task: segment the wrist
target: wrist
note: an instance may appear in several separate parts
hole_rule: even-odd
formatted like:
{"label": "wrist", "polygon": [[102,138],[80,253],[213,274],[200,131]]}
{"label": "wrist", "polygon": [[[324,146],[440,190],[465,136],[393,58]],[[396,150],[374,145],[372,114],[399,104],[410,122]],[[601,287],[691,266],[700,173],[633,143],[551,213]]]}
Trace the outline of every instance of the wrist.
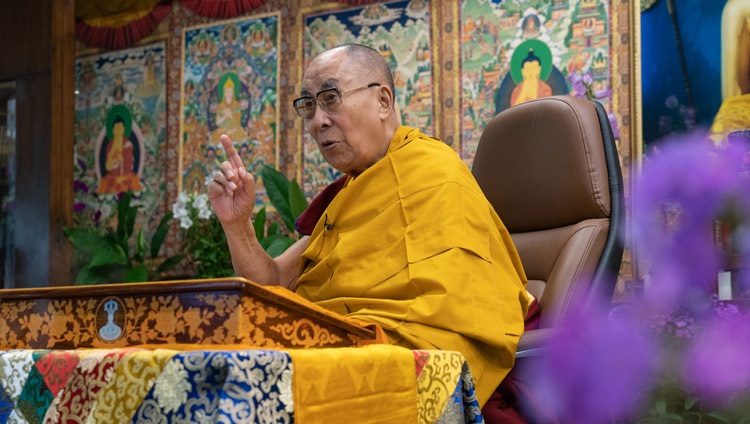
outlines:
{"label": "wrist", "polygon": [[250,218],[243,218],[227,222],[222,221],[221,224],[224,231],[228,239],[231,237],[240,239],[245,238],[250,238],[255,239],[256,237],[254,227]]}

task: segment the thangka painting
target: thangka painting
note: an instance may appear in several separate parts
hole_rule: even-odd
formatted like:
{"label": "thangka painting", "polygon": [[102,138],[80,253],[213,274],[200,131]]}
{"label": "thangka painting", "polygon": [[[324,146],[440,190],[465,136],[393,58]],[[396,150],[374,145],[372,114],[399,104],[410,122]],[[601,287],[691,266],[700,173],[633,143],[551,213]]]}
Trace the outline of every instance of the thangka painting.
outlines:
{"label": "thangka painting", "polygon": [[[389,2],[342,10],[304,15],[304,51],[303,70],[310,63],[311,59],[325,50],[346,43],[358,43],[378,49],[385,59],[394,75],[396,98],[396,108],[403,124],[421,129],[428,134],[434,134],[435,114],[433,104],[432,57],[430,28],[430,3],[424,0]],[[306,194],[311,198],[331,182],[340,177],[341,173],[327,164],[318,150],[314,140],[307,134],[302,135],[302,177]]]}
{"label": "thangka painting", "polygon": [[105,223],[116,214],[119,193],[131,191],[134,196],[133,204],[150,213],[138,215],[140,219],[151,219],[152,222],[138,222],[155,227],[160,218],[158,211],[165,211],[165,160],[163,151],[166,135],[165,42],[160,42],[149,45],[78,58],[75,65],[76,88],[75,93],[75,209],[74,220],[78,226]]}
{"label": "thangka painting", "polygon": [[611,49],[610,45],[611,25],[610,1],[603,0],[462,0],[460,46],[462,77],[461,155],[465,162],[471,165],[484,126],[497,114],[512,106],[537,98],[561,94],[596,97],[611,111]]}
{"label": "thangka painting", "polygon": [[[272,14],[189,28],[183,31],[183,47],[181,108],[180,167],[181,190],[192,193],[205,191],[205,184],[218,169],[224,155],[220,140],[222,134],[229,136],[248,170],[257,176],[262,164],[276,166],[278,161],[278,115],[279,15]],[[262,204],[266,192],[259,184],[255,203]]]}

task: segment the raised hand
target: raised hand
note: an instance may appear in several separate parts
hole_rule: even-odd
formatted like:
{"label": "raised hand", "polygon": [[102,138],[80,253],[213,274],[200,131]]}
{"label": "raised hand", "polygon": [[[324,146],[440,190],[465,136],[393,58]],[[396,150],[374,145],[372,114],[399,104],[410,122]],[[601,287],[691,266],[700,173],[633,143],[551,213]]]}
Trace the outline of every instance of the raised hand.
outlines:
{"label": "raised hand", "polygon": [[228,160],[223,162],[208,186],[208,196],[213,208],[214,212],[223,224],[230,224],[244,221],[248,222],[254,208],[256,191],[254,178],[245,168],[238,153],[234,147],[230,138],[226,135],[222,135],[220,139]]}

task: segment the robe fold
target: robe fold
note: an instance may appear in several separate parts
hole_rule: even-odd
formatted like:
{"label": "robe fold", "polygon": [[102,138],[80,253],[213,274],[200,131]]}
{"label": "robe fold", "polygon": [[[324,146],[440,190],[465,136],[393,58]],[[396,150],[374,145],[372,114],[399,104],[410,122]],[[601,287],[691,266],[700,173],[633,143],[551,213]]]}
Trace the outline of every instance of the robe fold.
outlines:
{"label": "robe fold", "polygon": [[509,234],[476,182],[469,169],[449,146],[414,129],[402,126],[397,129],[386,156],[355,178],[348,177],[345,185],[326,208],[314,229],[301,261],[301,271],[296,290],[298,294],[328,309],[344,315],[381,326],[392,344],[419,349],[459,350],[464,356],[476,381],[478,401],[483,404],[512,367],[519,338],[523,332],[528,303],[525,274]]}

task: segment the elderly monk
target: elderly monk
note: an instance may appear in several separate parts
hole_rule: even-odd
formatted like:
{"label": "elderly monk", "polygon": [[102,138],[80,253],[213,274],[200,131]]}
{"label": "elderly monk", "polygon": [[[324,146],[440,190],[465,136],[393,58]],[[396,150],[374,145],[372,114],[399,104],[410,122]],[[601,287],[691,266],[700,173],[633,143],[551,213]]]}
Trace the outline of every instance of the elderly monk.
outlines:
{"label": "elderly monk", "polygon": [[514,364],[514,356],[529,303],[525,289],[526,280],[519,258],[507,230],[483,194],[469,170],[449,146],[415,129],[399,125],[394,108],[394,82],[387,64],[376,50],[360,45],[344,45],[321,53],[312,61],[303,76],[301,94],[292,104],[327,162],[345,174],[345,178],[324,192],[326,198],[316,214],[315,227],[276,259],[268,256],[258,242],[250,218],[255,202],[255,182],[242,163],[228,136],[220,138],[228,157],[208,187],[209,199],[225,231],[237,274],[261,284],[284,286],[329,310],[383,327],[391,343],[413,349],[436,349],[460,351],[464,355],[475,378],[479,403],[483,405]]}

